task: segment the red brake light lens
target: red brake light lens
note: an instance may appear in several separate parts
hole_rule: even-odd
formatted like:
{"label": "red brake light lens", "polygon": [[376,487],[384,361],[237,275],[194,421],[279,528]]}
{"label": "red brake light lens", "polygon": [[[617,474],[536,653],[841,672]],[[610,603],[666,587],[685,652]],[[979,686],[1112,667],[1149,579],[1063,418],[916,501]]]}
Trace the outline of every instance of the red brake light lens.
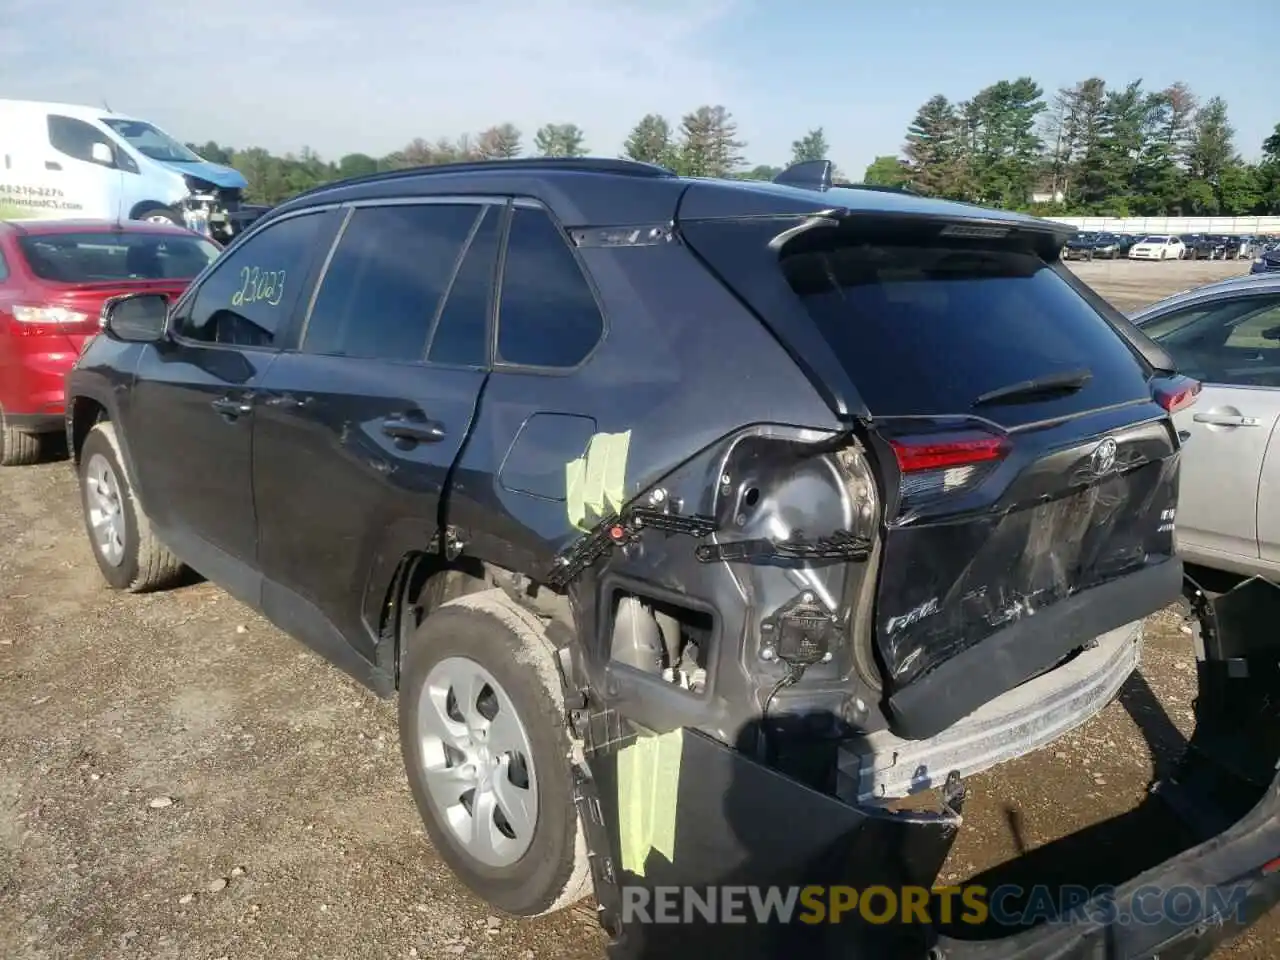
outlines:
{"label": "red brake light lens", "polygon": [[1184,377],[1180,377],[1166,384],[1157,386],[1154,391],[1155,398],[1161,407],[1171,414],[1191,406],[1195,403],[1202,388],[1202,384],[1198,381]]}
{"label": "red brake light lens", "polygon": [[1002,437],[988,437],[945,440],[933,438],[923,441],[896,439],[890,441],[900,469],[906,473],[971,466],[1000,459],[1007,453],[1007,443]]}

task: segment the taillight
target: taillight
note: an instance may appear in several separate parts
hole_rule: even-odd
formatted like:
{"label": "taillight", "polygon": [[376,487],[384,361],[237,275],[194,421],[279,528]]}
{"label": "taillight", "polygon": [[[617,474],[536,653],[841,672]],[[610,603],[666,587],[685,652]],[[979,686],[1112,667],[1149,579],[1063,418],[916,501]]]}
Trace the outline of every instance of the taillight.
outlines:
{"label": "taillight", "polygon": [[84,331],[96,325],[96,319],[82,312],[58,305],[14,305],[10,311],[16,323],[15,332],[21,336],[41,336]]}
{"label": "taillight", "polygon": [[912,439],[895,439],[890,441],[900,469],[905,473],[968,466],[1000,459],[1006,453],[1007,445],[1003,438],[989,436],[979,438],[944,440],[930,438],[922,440]]}
{"label": "taillight", "polygon": [[1202,388],[1202,384],[1198,381],[1185,377],[1178,377],[1156,385],[1153,391],[1154,397],[1161,407],[1171,414],[1190,407],[1195,403]]}
{"label": "taillight", "polygon": [[954,494],[975,486],[1008,451],[1008,442],[1005,438],[981,433],[967,432],[954,435],[934,434],[918,437],[897,437],[889,440],[902,475],[901,490],[904,507],[939,495]]}
{"label": "taillight", "polygon": [[57,325],[73,325],[83,323],[89,320],[89,315],[60,306],[38,306],[16,305],[12,309],[14,319],[21,323]]}

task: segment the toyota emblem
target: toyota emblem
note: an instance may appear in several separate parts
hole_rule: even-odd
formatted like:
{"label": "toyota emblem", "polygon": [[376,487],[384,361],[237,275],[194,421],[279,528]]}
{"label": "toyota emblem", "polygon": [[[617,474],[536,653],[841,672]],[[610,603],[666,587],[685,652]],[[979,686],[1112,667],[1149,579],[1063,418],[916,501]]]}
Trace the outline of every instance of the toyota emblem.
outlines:
{"label": "toyota emblem", "polygon": [[1117,441],[1109,437],[1102,440],[1091,455],[1091,468],[1095,476],[1102,476],[1112,471],[1115,466],[1118,448]]}

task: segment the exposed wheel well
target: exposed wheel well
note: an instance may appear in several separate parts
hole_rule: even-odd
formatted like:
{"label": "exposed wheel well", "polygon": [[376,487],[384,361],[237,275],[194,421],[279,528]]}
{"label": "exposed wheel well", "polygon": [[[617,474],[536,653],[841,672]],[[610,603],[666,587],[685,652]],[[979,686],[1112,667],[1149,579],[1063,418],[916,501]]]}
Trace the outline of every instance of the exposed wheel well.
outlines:
{"label": "exposed wheel well", "polygon": [[72,401],[72,430],[70,455],[73,463],[79,465],[79,455],[85,440],[93,426],[99,422],[110,419],[104,406],[94,399],[87,397],[74,397]]}
{"label": "exposed wheel well", "polygon": [[386,659],[378,657],[385,667],[394,670],[395,685],[399,686],[400,665],[404,641],[432,612],[451,600],[499,587],[520,605],[545,619],[562,620],[572,627],[573,619],[566,597],[534,584],[528,578],[472,557],[462,556],[450,561],[437,554],[419,550],[403,557],[385,594],[379,627],[380,646],[387,650]]}

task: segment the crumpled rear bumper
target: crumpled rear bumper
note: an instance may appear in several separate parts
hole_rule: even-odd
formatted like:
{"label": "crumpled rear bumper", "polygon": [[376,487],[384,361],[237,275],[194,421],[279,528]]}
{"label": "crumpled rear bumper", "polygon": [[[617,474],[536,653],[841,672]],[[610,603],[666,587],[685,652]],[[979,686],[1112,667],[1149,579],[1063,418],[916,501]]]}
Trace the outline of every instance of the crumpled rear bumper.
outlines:
{"label": "crumpled rear bumper", "polygon": [[[594,767],[600,802],[583,820],[595,834],[593,849],[610,851],[595,860],[597,898],[605,927],[612,932],[611,958],[687,957],[782,958],[865,960],[1116,960],[1205,958],[1225,940],[1246,929],[1280,901],[1280,776],[1252,810],[1226,831],[1146,871],[1109,893],[1076,906],[1069,914],[987,939],[956,939],[900,914],[871,923],[855,909],[832,923],[830,905],[835,891],[894,891],[902,904],[908,889],[929,891],[962,823],[958,810],[895,812],[841,803],[696,732],[676,731],[669,736],[678,749],[643,776],[623,771],[618,753],[598,756]],[[664,842],[652,819],[638,851],[625,835],[642,808],[650,819],[655,801],[671,813]],[[750,905],[802,890],[788,919],[761,916]],[[733,921],[700,915],[709,903],[712,913],[736,896]],[[628,779],[643,787],[644,803],[628,796]]]}
{"label": "crumpled rear bumper", "polygon": [[[1107,903],[1094,901],[1081,908],[1082,916],[1073,922],[1053,923],[994,941],[963,942],[941,939],[931,960],[1121,960],[1158,957],[1162,960],[1189,960],[1207,957],[1217,946],[1253,924],[1280,901],[1280,775],[1265,796],[1249,814],[1224,833],[1170,859],[1121,886]],[[1155,911],[1151,904],[1165,902],[1168,892],[1179,889],[1193,890],[1202,910]],[[1229,906],[1226,916],[1214,916],[1213,905]]]}

